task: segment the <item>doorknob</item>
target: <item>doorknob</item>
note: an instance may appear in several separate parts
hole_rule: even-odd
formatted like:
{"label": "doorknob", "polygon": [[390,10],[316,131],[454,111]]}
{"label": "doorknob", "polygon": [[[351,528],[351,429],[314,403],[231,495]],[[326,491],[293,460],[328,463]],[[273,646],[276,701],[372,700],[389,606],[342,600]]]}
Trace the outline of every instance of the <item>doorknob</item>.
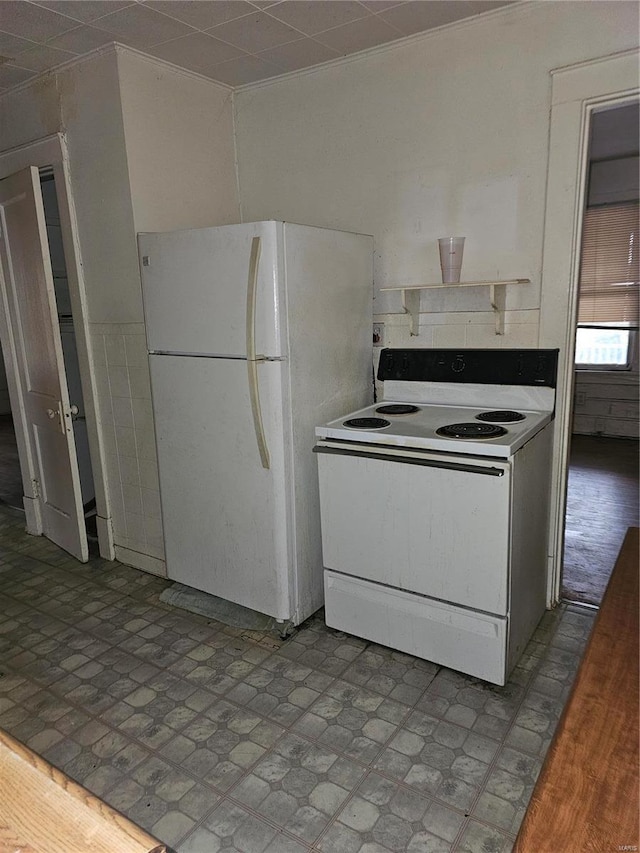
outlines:
{"label": "doorknob", "polygon": [[76,417],[78,414],[79,410],[77,405],[74,404],[70,406],[70,412],[72,417]]}
{"label": "doorknob", "polygon": [[58,402],[58,409],[48,408],[46,411],[47,417],[51,420],[58,418],[58,425],[62,433],[66,434],[67,431],[65,425],[65,418],[63,415],[63,409],[62,402]]}

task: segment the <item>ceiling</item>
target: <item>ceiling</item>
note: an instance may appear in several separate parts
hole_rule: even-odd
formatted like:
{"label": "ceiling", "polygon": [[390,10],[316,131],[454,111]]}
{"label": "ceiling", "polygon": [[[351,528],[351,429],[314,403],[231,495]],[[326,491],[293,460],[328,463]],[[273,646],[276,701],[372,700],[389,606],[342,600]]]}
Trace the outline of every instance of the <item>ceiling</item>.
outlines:
{"label": "ceiling", "polygon": [[508,0],[290,0],[109,0],[0,0],[0,92],[4,92],[37,75],[115,41],[232,87],[254,82],[317,65],[508,5]]}

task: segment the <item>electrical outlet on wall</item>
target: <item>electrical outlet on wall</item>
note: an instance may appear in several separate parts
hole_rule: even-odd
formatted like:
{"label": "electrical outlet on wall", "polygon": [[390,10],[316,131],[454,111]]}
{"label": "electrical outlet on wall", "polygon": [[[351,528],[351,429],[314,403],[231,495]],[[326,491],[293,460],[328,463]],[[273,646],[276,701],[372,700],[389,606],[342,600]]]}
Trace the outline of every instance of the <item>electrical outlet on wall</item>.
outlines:
{"label": "electrical outlet on wall", "polygon": [[380,347],[384,346],[384,323],[373,323],[373,347]]}

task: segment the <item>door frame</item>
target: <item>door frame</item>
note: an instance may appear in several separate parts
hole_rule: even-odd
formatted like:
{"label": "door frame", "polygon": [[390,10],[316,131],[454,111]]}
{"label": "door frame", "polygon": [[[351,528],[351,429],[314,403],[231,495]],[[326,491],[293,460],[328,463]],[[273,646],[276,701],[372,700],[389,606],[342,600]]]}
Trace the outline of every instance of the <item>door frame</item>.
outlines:
{"label": "door frame", "polygon": [[[99,426],[98,401],[88,319],[87,302],[76,216],[71,186],[68,149],[64,133],[56,133],[50,136],[10,149],[0,153],[0,180],[31,165],[40,168],[51,167],[54,175],[76,341],[96,500],[98,541],[101,556],[111,560],[115,559],[109,495],[105,478],[105,450]],[[22,401],[15,382],[17,356],[12,333],[3,304],[0,304],[1,320],[0,326],[7,326],[9,332],[5,349],[5,365],[12,399],[17,399],[21,410],[16,425],[16,436],[21,464],[28,474],[22,473],[26,490],[34,477],[35,466],[29,452]],[[36,511],[27,516],[27,530],[37,535],[42,534],[42,523]],[[33,497],[33,490],[26,496]]]}
{"label": "door frame", "polygon": [[573,409],[575,330],[577,320],[579,264],[587,169],[590,123],[593,112],[635,101],[640,93],[638,82],[640,50],[633,50],[553,70],[546,208],[543,241],[542,287],[539,342],[540,347],[559,347],[560,353],[556,400],[547,585],[547,607],[553,607],[559,602],[562,574],[569,452]]}

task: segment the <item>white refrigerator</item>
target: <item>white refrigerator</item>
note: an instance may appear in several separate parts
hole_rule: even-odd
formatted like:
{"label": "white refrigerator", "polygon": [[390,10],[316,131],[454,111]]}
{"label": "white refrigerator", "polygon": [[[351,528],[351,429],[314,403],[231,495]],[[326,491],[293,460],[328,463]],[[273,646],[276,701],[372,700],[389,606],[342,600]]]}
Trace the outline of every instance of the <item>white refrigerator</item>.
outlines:
{"label": "white refrigerator", "polygon": [[323,577],[317,471],[313,450],[315,426],[372,402],[372,240],[370,236],[272,221],[138,236],[158,459],[167,571],[171,579],[296,626],[323,605]]}

